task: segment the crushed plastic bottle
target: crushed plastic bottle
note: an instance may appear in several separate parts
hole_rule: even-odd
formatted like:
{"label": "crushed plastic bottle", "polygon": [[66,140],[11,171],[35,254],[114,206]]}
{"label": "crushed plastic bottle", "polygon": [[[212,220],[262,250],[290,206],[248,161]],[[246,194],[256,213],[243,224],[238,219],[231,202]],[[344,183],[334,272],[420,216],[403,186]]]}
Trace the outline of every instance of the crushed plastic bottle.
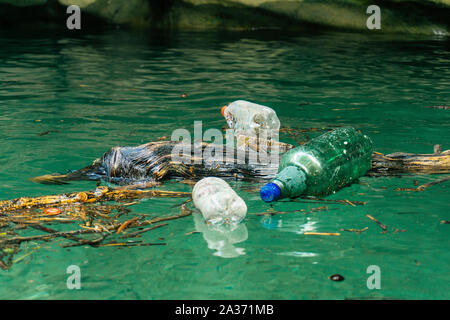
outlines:
{"label": "crushed plastic bottle", "polygon": [[197,182],[194,187],[192,192],[192,196],[195,207],[200,210],[204,218],[208,223],[216,225],[225,223],[230,224],[236,224],[240,222],[245,218],[247,211],[247,207],[245,203],[229,185],[222,179],[214,177],[207,177]]}
{"label": "crushed plastic bottle", "polygon": [[251,137],[261,137],[268,140],[274,137],[278,137],[278,133],[280,128],[280,122],[274,110],[269,107],[242,100],[237,100],[226,106],[222,107],[221,112],[227,122],[229,128],[233,130],[233,134],[237,137],[241,135]]}
{"label": "crushed plastic bottle", "polygon": [[271,202],[283,198],[293,198],[302,195],[324,195],[329,194],[347,185],[365,174],[371,167],[371,158],[373,150],[373,145],[371,139],[351,127],[343,127],[324,134],[299,147],[289,150],[281,159],[277,175],[273,181],[260,188],[260,197],[266,202]]}

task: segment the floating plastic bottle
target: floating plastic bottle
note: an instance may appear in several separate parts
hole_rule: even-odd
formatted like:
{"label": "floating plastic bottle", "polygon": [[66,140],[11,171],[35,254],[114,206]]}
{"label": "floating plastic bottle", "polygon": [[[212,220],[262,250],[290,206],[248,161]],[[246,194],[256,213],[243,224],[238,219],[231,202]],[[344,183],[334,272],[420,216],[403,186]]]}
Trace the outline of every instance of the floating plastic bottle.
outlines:
{"label": "floating plastic bottle", "polygon": [[258,137],[262,136],[263,139],[270,139],[275,136],[278,137],[278,132],[280,128],[280,122],[274,110],[269,107],[242,100],[237,100],[226,106],[222,107],[221,112],[227,122],[229,128],[233,130],[234,135],[237,137],[241,135],[252,137]]}
{"label": "floating plastic bottle", "polygon": [[207,177],[197,182],[194,187],[192,192],[192,196],[195,207],[199,209],[207,222],[213,224],[234,223],[238,223],[245,218],[247,211],[247,207],[245,203],[229,185],[222,179],[214,177]]}
{"label": "floating plastic bottle", "polygon": [[365,174],[371,167],[371,158],[373,150],[373,145],[371,139],[351,127],[345,127],[331,131],[320,136],[299,147],[289,150],[281,159],[277,175],[274,180],[261,188],[260,193],[262,199],[268,203],[283,198],[293,198],[302,195],[324,195],[329,194],[347,185]]}

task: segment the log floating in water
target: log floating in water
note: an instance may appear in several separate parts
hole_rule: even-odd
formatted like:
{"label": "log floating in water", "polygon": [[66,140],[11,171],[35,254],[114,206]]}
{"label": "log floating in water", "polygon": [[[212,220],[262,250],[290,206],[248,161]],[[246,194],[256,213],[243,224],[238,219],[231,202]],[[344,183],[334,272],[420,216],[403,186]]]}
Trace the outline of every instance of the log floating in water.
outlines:
{"label": "log floating in water", "polygon": [[[251,163],[249,150],[266,151],[270,154],[274,150],[279,152],[280,157],[295,146],[286,143],[240,136],[239,139],[241,147],[245,146],[247,150],[242,160],[239,155],[238,149],[234,148],[231,154],[222,146],[216,149],[216,145],[203,142],[191,145],[175,141],[157,141],[133,147],[115,147],[106,152],[102,157],[94,161],[93,164],[82,169],[64,175],[56,174],[46,175],[30,179],[35,182],[47,184],[63,184],[75,180],[103,180],[117,184],[126,185],[139,183],[158,184],[158,181],[174,178],[190,179],[195,181],[208,176],[213,176],[254,181],[272,179],[277,172],[278,164],[272,161]],[[371,176],[405,173],[450,173],[450,150],[441,152],[440,146],[436,144],[434,154],[416,154],[399,152],[386,155],[375,151],[372,156],[372,168],[367,174]],[[312,130],[302,129],[283,128],[289,134],[295,136]],[[183,150],[182,158],[173,160],[172,154],[178,154],[178,150]],[[205,153],[209,155],[213,149],[215,153],[213,158],[204,158]],[[217,155],[217,151],[223,153]]]}
{"label": "log floating in water", "polygon": [[440,147],[435,146],[435,153],[431,154],[416,154],[399,152],[386,155],[376,152],[373,153],[372,158],[372,168],[367,174],[371,176],[396,174],[399,173],[425,173],[429,174],[446,173],[450,173],[450,150],[440,152]]}
{"label": "log floating in water", "polygon": [[[288,144],[263,140],[258,140],[254,138],[243,137],[242,144],[248,147],[247,151],[232,149],[232,153],[228,151],[221,144],[219,148],[214,144],[202,143],[198,145],[183,144],[175,141],[164,141],[152,142],[134,147],[113,147],[100,158],[94,161],[92,165],[68,174],[53,174],[36,177],[30,180],[38,183],[47,184],[65,184],[69,181],[80,180],[104,180],[115,184],[128,185],[143,182],[155,182],[175,178],[199,179],[209,176],[254,180],[271,178],[277,173],[278,163],[252,161],[256,152],[250,154],[248,150],[269,151],[276,148],[282,153],[293,147]],[[214,150],[214,157],[204,158],[205,153],[209,155]],[[178,159],[173,159],[172,154],[178,155]],[[177,151],[184,151],[181,155]],[[222,154],[215,154],[215,152],[222,152]],[[259,158],[263,154],[258,153]]]}

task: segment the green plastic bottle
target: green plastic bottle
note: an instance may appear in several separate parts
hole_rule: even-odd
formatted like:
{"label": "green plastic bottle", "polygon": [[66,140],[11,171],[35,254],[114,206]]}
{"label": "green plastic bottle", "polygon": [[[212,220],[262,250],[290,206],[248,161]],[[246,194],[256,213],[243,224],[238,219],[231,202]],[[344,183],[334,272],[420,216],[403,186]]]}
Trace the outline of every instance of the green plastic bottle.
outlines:
{"label": "green plastic bottle", "polygon": [[303,195],[324,195],[329,194],[349,184],[365,174],[371,167],[371,158],[373,150],[373,144],[370,138],[351,127],[344,127],[333,130],[313,139],[304,145],[290,150],[281,159],[277,175],[274,180],[261,188],[260,193],[262,200],[270,202],[283,198],[293,198]]}

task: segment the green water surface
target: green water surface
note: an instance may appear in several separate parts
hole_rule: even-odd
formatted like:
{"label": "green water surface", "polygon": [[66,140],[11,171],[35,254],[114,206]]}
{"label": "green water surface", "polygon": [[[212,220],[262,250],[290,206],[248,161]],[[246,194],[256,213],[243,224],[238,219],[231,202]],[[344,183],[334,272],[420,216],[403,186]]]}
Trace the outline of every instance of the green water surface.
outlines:
{"label": "green water surface", "polygon": [[[426,108],[435,105],[450,105],[450,49],[448,37],[413,38],[370,34],[327,33],[323,34],[286,34],[281,32],[209,33],[135,33],[117,30],[72,36],[48,33],[33,34],[2,29],[0,38],[0,200],[94,189],[96,182],[76,182],[62,186],[40,185],[27,180],[34,176],[84,167],[113,146],[137,145],[170,135],[177,128],[193,129],[194,120],[203,120],[203,128],[221,128],[226,124],[220,113],[220,107],[233,100],[244,99],[272,107],[277,113],[283,126],[302,128],[329,128],[347,125],[355,126],[371,137],[378,152],[432,153],[434,144],[442,144],[443,150],[450,149],[450,110]],[[6,271],[0,271],[0,299],[375,299],[449,299],[450,224],[441,224],[441,220],[450,220],[449,203],[450,182],[436,185],[423,192],[398,192],[395,188],[414,187],[414,179],[423,184],[446,175],[406,175],[401,177],[364,178],[328,198],[367,201],[365,206],[281,201],[272,205],[274,210],[286,211],[328,206],[328,210],[304,214],[300,212],[270,216],[257,214],[272,207],[259,199],[258,186],[243,182],[230,182],[247,204],[248,212],[239,243],[234,245],[242,255],[232,258],[219,257],[210,249],[203,233],[185,234],[196,230],[193,216],[171,221],[167,226],[144,234],[140,240],[155,242],[162,237],[167,246],[123,248],[59,247],[68,240],[39,244],[41,248]],[[129,215],[146,214],[161,216],[178,214],[181,199],[147,199],[131,207]],[[66,268],[77,264],[81,269],[81,290],[68,290]],[[366,269],[372,265],[380,266],[381,289],[368,290]],[[190,192],[192,186],[168,182],[161,188]],[[307,236],[303,232],[341,232],[340,236]],[[366,214],[375,217],[389,228],[385,234]],[[328,278],[333,274],[341,274],[346,280],[335,283]],[[366,227],[367,231],[359,234],[339,230]],[[281,136],[286,142],[295,143],[291,138]]]}

